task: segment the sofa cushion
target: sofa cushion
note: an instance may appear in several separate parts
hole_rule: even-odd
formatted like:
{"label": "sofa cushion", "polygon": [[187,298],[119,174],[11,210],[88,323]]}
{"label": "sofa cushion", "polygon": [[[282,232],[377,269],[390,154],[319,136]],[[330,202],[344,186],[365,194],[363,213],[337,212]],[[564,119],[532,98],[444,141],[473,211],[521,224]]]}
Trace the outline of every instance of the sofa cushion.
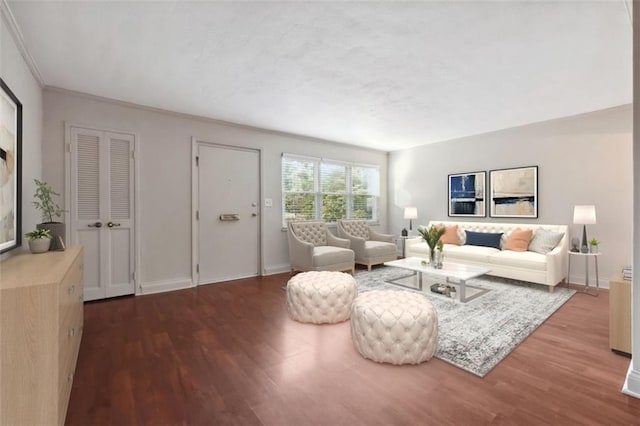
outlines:
{"label": "sofa cushion", "polygon": [[386,242],[369,240],[365,242],[365,248],[366,256],[371,257],[385,256],[389,255],[394,256],[396,255],[397,248],[395,244]]}
{"label": "sofa cushion", "polygon": [[[440,239],[444,244],[460,245],[460,240],[458,236],[458,225],[453,225],[451,226],[445,226],[445,232]],[[435,226],[439,229],[442,228],[444,225],[440,224]]]}
{"label": "sofa cushion", "polygon": [[529,250],[541,254],[545,254],[553,250],[558,244],[562,239],[565,233],[552,231],[542,228],[536,230],[532,240],[529,246]]}
{"label": "sofa cushion", "polygon": [[325,266],[352,261],[354,261],[354,253],[352,250],[331,246],[318,246],[313,249],[312,264],[317,267]]}
{"label": "sofa cushion", "polygon": [[490,256],[500,251],[494,248],[479,246],[464,245],[460,246],[452,245],[445,245],[443,252],[446,260],[458,261],[462,263],[465,261],[488,263],[489,257]]}
{"label": "sofa cushion", "polygon": [[521,252],[528,250],[528,247],[533,235],[533,231],[530,229],[523,230],[519,228],[512,231],[509,235],[506,241],[504,248],[505,250],[509,250]]}
{"label": "sofa cushion", "polygon": [[492,247],[500,250],[500,244],[503,233],[489,233],[479,232],[465,231],[466,237],[465,245]]}
{"label": "sofa cushion", "polygon": [[505,250],[493,254],[489,256],[489,264],[518,268],[523,268],[531,270],[538,270],[545,271],[547,263],[545,255],[529,251],[519,252],[511,250]]}

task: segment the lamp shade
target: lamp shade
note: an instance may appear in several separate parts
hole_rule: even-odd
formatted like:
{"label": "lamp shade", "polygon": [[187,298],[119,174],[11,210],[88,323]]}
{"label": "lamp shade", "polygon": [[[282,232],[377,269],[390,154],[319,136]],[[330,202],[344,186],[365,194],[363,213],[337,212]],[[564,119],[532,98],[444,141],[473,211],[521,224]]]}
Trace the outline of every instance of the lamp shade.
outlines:
{"label": "lamp shade", "polygon": [[589,224],[596,224],[596,211],[594,205],[576,205],[574,208],[574,213],[573,224],[582,224],[584,225]]}
{"label": "lamp shade", "polygon": [[404,219],[416,219],[418,218],[417,209],[416,207],[405,207],[404,210]]}

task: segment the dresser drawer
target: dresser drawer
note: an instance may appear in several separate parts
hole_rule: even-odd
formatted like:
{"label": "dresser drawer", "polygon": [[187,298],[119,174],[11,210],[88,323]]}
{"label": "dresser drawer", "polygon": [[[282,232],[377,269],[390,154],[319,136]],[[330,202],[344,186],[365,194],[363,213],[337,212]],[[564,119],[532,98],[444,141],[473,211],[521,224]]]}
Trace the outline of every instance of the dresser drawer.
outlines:
{"label": "dresser drawer", "polygon": [[61,321],[67,316],[69,315],[69,308],[83,302],[83,277],[82,272],[83,265],[82,258],[80,255],[74,262],[72,266],[61,283],[60,288],[59,299],[60,307],[59,312]]}

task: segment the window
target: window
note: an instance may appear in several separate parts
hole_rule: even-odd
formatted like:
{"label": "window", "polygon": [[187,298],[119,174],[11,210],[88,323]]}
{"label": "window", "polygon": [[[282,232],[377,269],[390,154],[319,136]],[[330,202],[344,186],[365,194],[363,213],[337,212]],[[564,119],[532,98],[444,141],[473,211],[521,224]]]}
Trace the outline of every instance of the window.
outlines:
{"label": "window", "polygon": [[319,219],[329,223],[333,223],[342,218],[356,218],[376,221],[378,217],[379,179],[379,167],[373,166],[361,165],[308,157],[283,154],[282,160],[283,226],[286,226],[288,220],[295,219],[305,220]]}

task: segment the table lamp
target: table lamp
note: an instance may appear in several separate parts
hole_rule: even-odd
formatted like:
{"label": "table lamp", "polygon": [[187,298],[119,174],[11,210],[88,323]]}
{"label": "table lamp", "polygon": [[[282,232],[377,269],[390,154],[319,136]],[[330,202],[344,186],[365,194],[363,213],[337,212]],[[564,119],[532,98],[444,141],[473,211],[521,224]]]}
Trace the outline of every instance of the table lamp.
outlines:
{"label": "table lamp", "polygon": [[583,224],[583,232],[581,246],[580,252],[584,253],[588,253],[588,243],[586,231],[586,224],[596,224],[596,211],[594,205],[576,205],[574,208],[574,213],[573,224]]}
{"label": "table lamp", "polygon": [[417,208],[415,207],[405,207],[404,210],[404,219],[409,219],[410,223],[410,225],[409,229],[412,230],[412,220],[418,218],[417,212]]}

